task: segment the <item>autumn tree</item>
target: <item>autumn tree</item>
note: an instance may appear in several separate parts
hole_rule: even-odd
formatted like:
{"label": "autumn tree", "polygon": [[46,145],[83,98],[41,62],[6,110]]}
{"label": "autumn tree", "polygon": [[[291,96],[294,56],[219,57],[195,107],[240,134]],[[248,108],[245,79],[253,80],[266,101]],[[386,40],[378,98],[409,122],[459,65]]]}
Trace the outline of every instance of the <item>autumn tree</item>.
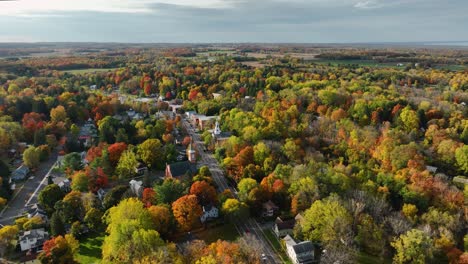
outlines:
{"label": "autumn tree", "polygon": [[173,202],[172,205],[173,214],[182,231],[189,231],[199,223],[199,218],[202,214],[202,209],[198,202],[198,198],[194,195],[185,195]]}
{"label": "autumn tree", "polygon": [[52,184],[47,186],[39,193],[38,200],[39,204],[48,212],[51,213],[53,212],[55,203],[61,200],[64,196],[64,194],[58,185],[54,184]]}
{"label": "autumn tree", "polygon": [[105,219],[108,225],[107,230],[108,236],[105,237],[102,249],[103,260],[108,263],[127,263],[140,260],[159,247],[164,246],[164,242],[161,239],[158,232],[153,229],[155,227],[150,214],[141,201],[134,198],[123,200],[116,206],[110,209]]}
{"label": "autumn tree", "polygon": [[135,153],[130,149],[126,149],[122,154],[119,159],[119,161],[116,168],[116,172],[119,178],[122,179],[127,179],[132,177],[136,174],[135,170],[138,166],[138,162]]}
{"label": "autumn tree", "polygon": [[248,206],[244,203],[234,198],[229,198],[223,203],[222,207],[222,211],[227,217],[234,218],[238,218],[243,219],[247,217],[249,213],[248,210]]}
{"label": "autumn tree", "polygon": [[65,122],[67,118],[67,114],[65,108],[61,105],[60,105],[55,108],[51,109],[50,113],[50,117],[52,122]]}
{"label": "autumn tree", "polygon": [[148,139],[141,143],[138,147],[138,148],[137,152],[142,161],[146,163],[149,167],[154,168],[161,168],[164,163],[162,152],[162,146],[161,142],[157,139]]}
{"label": "autumn tree", "polygon": [[89,179],[87,175],[82,171],[78,171],[80,172],[76,172],[72,177],[72,182],[71,186],[72,190],[82,192],[87,192],[88,190],[89,183]]}
{"label": "autumn tree", "polygon": [[398,264],[408,263],[412,263],[423,264],[428,262],[432,257],[433,251],[432,240],[427,234],[420,230],[416,229],[412,229],[407,232],[390,244],[394,247],[396,251],[393,259],[394,263],[400,263]]}
{"label": "autumn tree", "polygon": [[150,206],[155,204],[157,203],[156,194],[154,190],[155,189],[149,188],[145,188],[143,191],[142,198],[142,202],[144,203],[146,207],[150,207]]}
{"label": "autumn tree", "polygon": [[123,142],[119,142],[113,144],[108,147],[108,155],[109,161],[111,164],[111,165],[115,167],[117,165],[122,154],[127,148],[127,144]]}
{"label": "autumn tree", "polygon": [[25,150],[23,154],[23,161],[26,166],[32,169],[38,167],[40,163],[40,151],[38,148],[31,146]]}
{"label": "autumn tree", "polygon": [[67,235],[54,237],[49,240],[44,242],[43,251],[38,255],[38,259],[43,263],[53,264],[78,263],[75,259],[74,256],[78,250],[79,246],[79,243],[72,235],[68,234]]}
{"label": "autumn tree", "polygon": [[6,253],[13,249],[17,244],[17,235],[19,231],[18,227],[14,225],[7,225],[0,228],[0,257],[4,257]]}
{"label": "autumn tree", "polygon": [[192,184],[192,185],[190,189],[190,194],[196,195],[196,196],[198,200],[201,205],[216,204],[217,202],[217,196],[216,189],[211,185],[205,181],[197,181]]}
{"label": "autumn tree", "polygon": [[325,243],[335,240],[339,240],[339,234],[336,233],[336,224],[339,220],[344,221],[349,224],[351,220],[351,216],[343,205],[339,201],[336,197],[330,197],[326,199],[315,201],[309,209],[305,211],[304,217],[304,221],[301,222],[302,231],[305,238],[314,241],[321,241]]}
{"label": "autumn tree", "polygon": [[468,145],[464,145],[461,147],[456,149],[455,154],[456,162],[460,170],[466,173],[468,173]]}
{"label": "autumn tree", "polygon": [[159,232],[162,235],[166,235],[169,233],[172,222],[172,217],[171,219],[172,214],[168,206],[164,205],[153,205],[148,208],[148,210],[155,226],[155,230]]}

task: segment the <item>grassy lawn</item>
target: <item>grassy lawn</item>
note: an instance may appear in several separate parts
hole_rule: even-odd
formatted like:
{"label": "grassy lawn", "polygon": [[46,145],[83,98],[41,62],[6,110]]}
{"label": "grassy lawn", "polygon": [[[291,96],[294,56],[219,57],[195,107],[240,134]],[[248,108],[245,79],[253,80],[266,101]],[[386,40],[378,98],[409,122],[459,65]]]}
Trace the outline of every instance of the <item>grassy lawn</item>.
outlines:
{"label": "grassy lawn", "polygon": [[282,259],[283,263],[292,264],[292,263],[289,258],[286,254],[281,245],[275,234],[274,234],[272,230],[268,229],[269,230],[264,230],[264,233],[267,239],[270,241],[273,246],[275,251],[279,254]]}
{"label": "grassy lawn", "polygon": [[84,69],[66,70],[61,71],[64,72],[74,74],[82,74],[87,73],[102,72],[113,71],[120,68],[87,68],[89,69]]}
{"label": "grassy lawn", "polygon": [[104,233],[100,233],[96,234],[91,234],[87,237],[82,239],[80,242],[79,253],[75,256],[79,263],[93,264],[94,263],[100,263],[102,258],[101,253],[101,249],[104,238]]}
{"label": "grassy lawn", "polygon": [[210,227],[200,232],[195,233],[194,236],[198,239],[203,240],[208,244],[217,241],[218,239],[230,241],[235,241],[239,236],[239,235],[236,229],[233,224],[227,223],[226,224],[215,227]]}

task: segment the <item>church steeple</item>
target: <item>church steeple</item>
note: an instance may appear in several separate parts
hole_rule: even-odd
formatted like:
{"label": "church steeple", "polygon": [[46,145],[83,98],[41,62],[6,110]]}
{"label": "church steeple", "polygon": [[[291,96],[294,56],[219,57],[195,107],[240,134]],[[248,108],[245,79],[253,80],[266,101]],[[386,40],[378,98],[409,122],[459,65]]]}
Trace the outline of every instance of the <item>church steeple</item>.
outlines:
{"label": "church steeple", "polygon": [[217,136],[221,134],[221,131],[218,120],[217,120],[215,124],[215,127],[213,131],[214,136]]}
{"label": "church steeple", "polygon": [[197,162],[196,161],[196,152],[192,144],[193,144],[192,140],[192,136],[190,139],[190,142],[186,150],[186,153],[189,161],[193,163]]}

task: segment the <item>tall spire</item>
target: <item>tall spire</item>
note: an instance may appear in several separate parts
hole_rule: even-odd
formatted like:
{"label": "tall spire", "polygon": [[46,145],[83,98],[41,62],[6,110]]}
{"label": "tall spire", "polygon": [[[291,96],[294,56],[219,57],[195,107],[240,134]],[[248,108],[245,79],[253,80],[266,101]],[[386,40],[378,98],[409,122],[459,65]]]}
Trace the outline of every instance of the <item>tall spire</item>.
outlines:
{"label": "tall spire", "polygon": [[221,131],[218,120],[216,120],[214,132],[213,130],[213,133],[215,136],[217,135],[220,135],[221,133]]}

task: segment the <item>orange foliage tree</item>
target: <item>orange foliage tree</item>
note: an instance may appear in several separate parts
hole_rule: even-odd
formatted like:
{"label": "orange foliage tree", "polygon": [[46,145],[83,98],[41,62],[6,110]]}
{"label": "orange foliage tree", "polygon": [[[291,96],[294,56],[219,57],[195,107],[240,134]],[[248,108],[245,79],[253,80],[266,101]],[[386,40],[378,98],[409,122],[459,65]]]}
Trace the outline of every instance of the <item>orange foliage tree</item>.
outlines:
{"label": "orange foliage tree", "polygon": [[199,217],[203,214],[202,209],[198,202],[198,198],[194,195],[186,195],[179,198],[179,199],[172,203],[172,208],[175,219],[179,225],[180,229],[184,231],[189,231],[199,223]]}

